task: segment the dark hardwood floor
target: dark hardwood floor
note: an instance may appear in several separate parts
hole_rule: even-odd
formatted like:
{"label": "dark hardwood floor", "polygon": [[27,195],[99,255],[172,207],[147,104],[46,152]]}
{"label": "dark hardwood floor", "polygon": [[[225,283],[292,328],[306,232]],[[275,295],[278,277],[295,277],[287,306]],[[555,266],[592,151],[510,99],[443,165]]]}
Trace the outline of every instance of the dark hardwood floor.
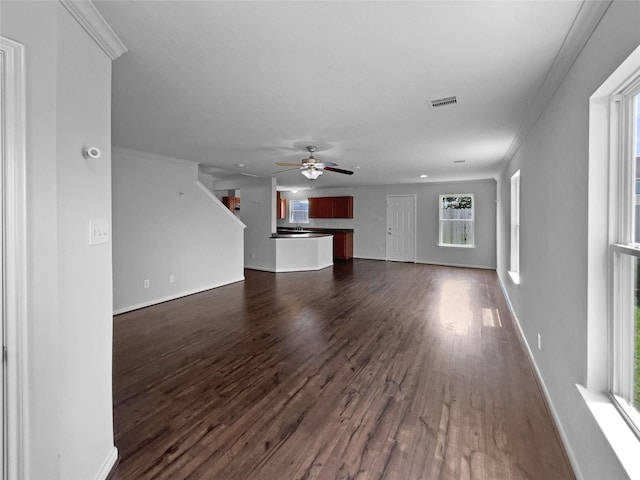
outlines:
{"label": "dark hardwood floor", "polygon": [[293,479],[573,479],[573,474],[502,295],[495,271],[356,260],[317,272],[275,274],[246,270],[246,281],[114,317],[114,407],[116,442],[121,457],[114,479],[288,480]]}

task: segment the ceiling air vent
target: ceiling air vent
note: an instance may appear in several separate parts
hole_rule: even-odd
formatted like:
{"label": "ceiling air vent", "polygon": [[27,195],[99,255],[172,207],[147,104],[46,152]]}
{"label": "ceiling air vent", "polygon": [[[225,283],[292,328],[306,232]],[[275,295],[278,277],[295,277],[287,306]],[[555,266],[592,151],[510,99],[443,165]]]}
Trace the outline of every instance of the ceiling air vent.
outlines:
{"label": "ceiling air vent", "polygon": [[445,97],[433,100],[428,100],[429,108],[434,109],[447,106],[455,105],[459,102],[456,96],[448,96],[450,97]]}

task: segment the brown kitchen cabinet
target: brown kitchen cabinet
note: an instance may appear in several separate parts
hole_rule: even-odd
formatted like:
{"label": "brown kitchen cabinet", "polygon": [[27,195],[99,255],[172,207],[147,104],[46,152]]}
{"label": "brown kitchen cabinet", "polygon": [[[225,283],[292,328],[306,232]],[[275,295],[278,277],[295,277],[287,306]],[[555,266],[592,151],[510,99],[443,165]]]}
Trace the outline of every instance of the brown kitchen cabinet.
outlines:
{"label": "brown kitchen cabinet", "polygon": [[287,215],[286,199],[285,198],[281,198],[281,193],[277,191],[276,202],[276,218],[279,219],[286,219]]}
{"label": "brown kitchen cabinet", "polygon": [[334,254],[333,252],[334,259],[348,260],[353,258],[353,233],[333,233]]}
{"label": "brown kitchen cabinet", "polygon": [[333,203],[333,218],[353,218],[353,196],[344,196],[342,197],[332,197]]}
{"label": "brown kitchen cabinet", "polygon": [[353,218],[353,196],[343,196],[341,197],[313,197],[309,198],[309,218]]}
{"label": "brown kitchen cabinet", "polygon": [[331,201],[330,197],[312,197],[308,199],[309,201],[309,218],[332,218],[333,210],[333,205]]}
{"label": "brown kitchen cabinet", "polygon": [[240,210],[240,197],[228,196],[226,196],[222,198],[222,203],[228,208],[232,211],[236,210]]}

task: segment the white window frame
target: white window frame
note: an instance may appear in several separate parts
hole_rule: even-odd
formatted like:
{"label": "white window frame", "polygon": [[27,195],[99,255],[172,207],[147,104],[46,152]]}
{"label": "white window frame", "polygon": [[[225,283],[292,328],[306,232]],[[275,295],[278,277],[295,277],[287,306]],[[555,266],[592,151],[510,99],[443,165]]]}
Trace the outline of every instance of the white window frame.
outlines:
{"label": "white window frame", "polygon": [[612,241],[609,247],[610,253],[609,325],[611,340],[609,383],[609,391],[616,405],[636,435],[640,438],[640,413],[632,406],[634,391],[635,302],[633,293],[635,285],[635,264],[640,258],[640,243],[636,243],[635,235],[636,173],[636,147],[635,143],[636,121],[636,97],[640,96],[640,76],[624,89],[611,97],[611,109],[613,117],[612,133],[613,152],[611,178],[615,183],[610,190],[610,205],[611,211],[610,237]]}
{"label": "white window frame", "polygon": [[[438,209],[439,211],[439,241],[438,246],[442,247],[465,248],[475,248],[475,232],[476,228],[475,215],[475,199],[474,194],[467,193],[463,194],[456,193],[454,194],[445,194],[439,195]],[[442,204],[445,197],[471,197],[471,219],[444,219],[442,215],[443,211]],[[464,222],[471,222],[473,226],[471,237],[471,242],[467,244],[463,244],[443,243],[443,225],[447,222]]]}
{"label": "white window frame", "polygon": [[509,274],[512,280],[516,285],[520,283],[520,200],[521,194],[520,169],[511,176],[511,189],[510,193],[511,197],[510,212],[511,221],[510,236],[510,267]]}
{"label": "white window frame", "polygon": [[[289,222],[298,224],[301,223],[307,224],[310,222],[309,217],[309,203],[308,199],[301,199],[297,200],[289,200],[288,205],[289,203]],[[294,212],[300,212],[303,210],[294,210],[294,204],[297,202],[307,203],[306,215],[307,213],[306,220],[298,220],[294,219]]]}
{"label": "white window frame", "polygon": [[612,99],[626,90],[636,78],[640,78],[640,47],[637,47],[611,74],[597,89],[589,99],[589,169],[588,182],[587,277],[586,289],[587,311],[587,367],[583,385],[575,384],[590,411],[630,478],[640,478],[640,464],[637,460],[640,449],[640,441],[617,407],[613,396],[609,393],[611,389],[612,356],[611,299],[613,284],[611,264],[615,249],[612,245],[619,241],[616,237],[617,199],[613,193],[618,191],[619,141],[619,116],[616,104]]}

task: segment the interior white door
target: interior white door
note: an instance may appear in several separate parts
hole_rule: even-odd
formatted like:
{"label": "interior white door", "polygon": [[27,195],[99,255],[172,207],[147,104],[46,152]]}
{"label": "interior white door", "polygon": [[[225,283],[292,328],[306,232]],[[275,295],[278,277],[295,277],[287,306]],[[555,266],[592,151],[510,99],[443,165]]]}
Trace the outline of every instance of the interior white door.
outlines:
{"label": "interior white door", "polygon": [[409,195],[405,196],[387,196],[387,240],[386,244],[387,254],[387,260],[394,261],[411,262],[415,262],[415,196]]}

